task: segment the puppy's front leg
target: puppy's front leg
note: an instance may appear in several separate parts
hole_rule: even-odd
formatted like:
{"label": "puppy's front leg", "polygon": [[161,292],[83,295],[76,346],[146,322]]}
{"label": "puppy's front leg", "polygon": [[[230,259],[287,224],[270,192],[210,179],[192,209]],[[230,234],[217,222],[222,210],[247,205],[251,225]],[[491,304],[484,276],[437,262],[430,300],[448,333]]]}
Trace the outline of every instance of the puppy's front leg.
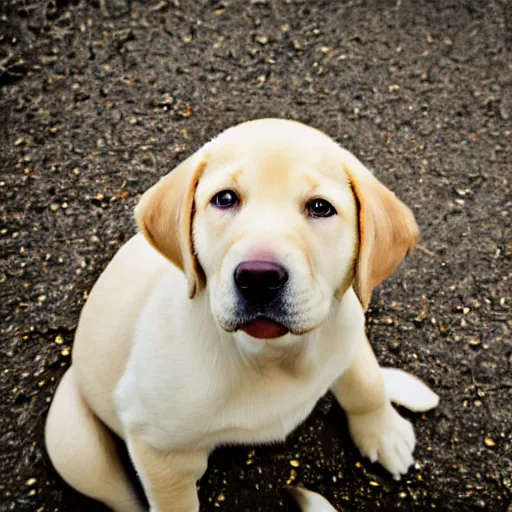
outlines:
{"label": "puppy's front leg", "polygon": [[129,437],[127,443],[129,452],[140,478],[150,504],[150,512],[197,512],[199,508],[199,502],[195,483],[201,478],[207,467],[207,460],[208,454],[204,451],[179,451],[164,453],[149,446],[133,437]]}
{"label": "puppy's front leg", "polygon": [[340,404],[346,412],[351,435],[355,444],[363,455],[368,457],[373,462],[378,461],[398,480],[401,474],[405,474],[413,461],[412,455],[415,444],[415,436],[411,423],[399,415],[386,395],[383,376],[375,355],[365,335],[361,333],[363,339],[359,340],[356,356],[351,366],[332,386],[332,390]]}

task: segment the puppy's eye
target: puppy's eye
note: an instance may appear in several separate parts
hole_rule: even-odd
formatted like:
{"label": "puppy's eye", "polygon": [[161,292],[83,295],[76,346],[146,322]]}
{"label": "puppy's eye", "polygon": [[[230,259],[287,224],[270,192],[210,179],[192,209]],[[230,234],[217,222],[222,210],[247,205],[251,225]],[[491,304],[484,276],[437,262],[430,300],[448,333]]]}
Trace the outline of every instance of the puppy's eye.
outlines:
{"label": "puppy's eye", "polygon": [[324,199],[318,198],[309,201],[306,205],[306,211],[309,216],[314,217],[329,217],[337,214],[337,212],[333,205]]}
{"label": "puppy's eye", "polygon": [[237,205],[239,201],[238,196],[233,191],[229,190],[223,190],[214,195],[211,201],[212,205],[218,208],[224,209],[231,208]]}

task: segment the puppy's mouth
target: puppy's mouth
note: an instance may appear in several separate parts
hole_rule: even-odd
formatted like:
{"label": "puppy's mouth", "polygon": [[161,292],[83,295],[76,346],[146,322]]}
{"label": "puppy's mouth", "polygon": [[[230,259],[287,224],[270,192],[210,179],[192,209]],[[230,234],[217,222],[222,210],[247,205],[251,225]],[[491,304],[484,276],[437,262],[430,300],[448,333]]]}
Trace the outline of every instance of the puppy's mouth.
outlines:
{"label": "puppy's mouth", "polygon": [[253,337],[260,339],[273,339],[281,337],[287,334],[290,331],[287,327],[266,317],[259,317],[243,325],[238,329]]}

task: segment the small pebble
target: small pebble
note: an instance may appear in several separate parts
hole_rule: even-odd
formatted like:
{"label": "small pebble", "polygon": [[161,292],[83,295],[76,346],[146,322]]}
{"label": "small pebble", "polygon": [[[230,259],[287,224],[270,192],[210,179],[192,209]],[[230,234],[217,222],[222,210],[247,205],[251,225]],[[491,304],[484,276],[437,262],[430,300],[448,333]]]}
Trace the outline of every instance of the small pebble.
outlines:
{"label": "small pebble", "polygon": [[290,475],[286,482],[286,485],[290,485],[291,483],[295,481],[297,474],[295,470],[293,468],[290,472]]}

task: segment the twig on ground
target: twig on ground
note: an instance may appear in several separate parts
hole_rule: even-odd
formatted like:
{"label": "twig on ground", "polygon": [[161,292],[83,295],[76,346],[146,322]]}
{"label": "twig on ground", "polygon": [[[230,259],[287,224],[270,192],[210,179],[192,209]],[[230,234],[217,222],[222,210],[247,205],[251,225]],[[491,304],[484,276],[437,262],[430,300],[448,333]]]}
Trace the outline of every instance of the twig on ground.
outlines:
{"label": "twig on ground", "polygon": [[436,254],[425,247],[419,244],[417,244],[416,247],[418,250],[432,257],[436,257],[437,256]]}

